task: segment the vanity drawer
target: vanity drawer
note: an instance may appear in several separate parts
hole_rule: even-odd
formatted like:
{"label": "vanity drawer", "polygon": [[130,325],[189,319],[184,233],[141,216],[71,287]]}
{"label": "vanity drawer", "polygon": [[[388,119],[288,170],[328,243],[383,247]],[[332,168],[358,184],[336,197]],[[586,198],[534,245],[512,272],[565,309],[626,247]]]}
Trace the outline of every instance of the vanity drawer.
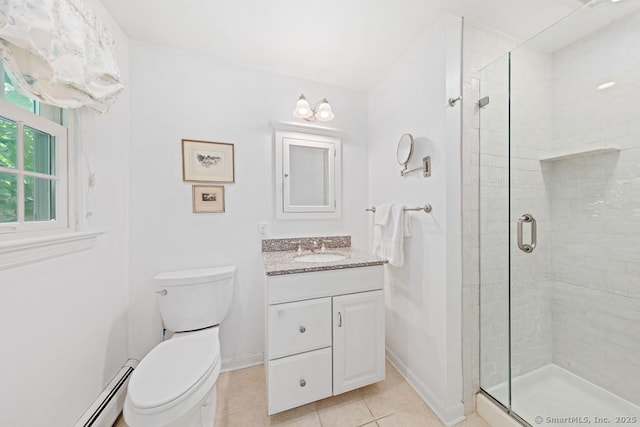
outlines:
{"label": "vanity drawer", "polygon": [[332,392],[332,352],[331,347],[270,361],[268,363],[268,411],[269,415],[331,396]]}
{"label": "vanity drawer", "polygon": [[268,306],[268,360],[303,352],[331,346],[332,342],[332,325],[331,321],[332,311],[331,298],[320,298],[311,300]]}
{"label": "vanity drawer", "polygon": [[267,304],[276,304],[294,301],[348,294],[373,290],[383,289],[384,283],[384,265],[379,265],[312,272],[271,276],[266,276],[267,290]]}

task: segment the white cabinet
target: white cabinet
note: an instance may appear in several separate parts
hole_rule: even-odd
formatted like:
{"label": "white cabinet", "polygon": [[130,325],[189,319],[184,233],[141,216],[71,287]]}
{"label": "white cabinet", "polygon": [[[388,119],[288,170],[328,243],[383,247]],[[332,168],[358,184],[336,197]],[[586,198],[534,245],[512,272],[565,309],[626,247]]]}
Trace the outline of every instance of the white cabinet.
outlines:
{"label": "white cabinet", "polygon": [[268,414],[272,414],[361,387],[385,379],[383,266],[376,266],[267,277],[266,344],[265,359],[268,396]]}
{"label": "white cabinet", "polygon": [[384,368],[385,364],[384,355],[385,348],[384,325],[384,297],[383,290],[333,297],[333,310],[335,322],[333,332],[333,388],[334,394],[346,392],[384,379]]}
{"label": "white cabinet", "polygon": [[337,131],[333,129],[298,125],[274,123],[275,131],[275,213],[277,219],[328,219],[341,217],[342,188],[341,177],[341,140]]}

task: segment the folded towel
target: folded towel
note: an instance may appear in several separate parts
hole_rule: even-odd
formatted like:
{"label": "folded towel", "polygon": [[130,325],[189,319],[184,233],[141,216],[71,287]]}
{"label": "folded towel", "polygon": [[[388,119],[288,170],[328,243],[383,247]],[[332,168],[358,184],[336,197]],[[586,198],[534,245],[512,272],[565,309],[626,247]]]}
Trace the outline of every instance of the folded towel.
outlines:
{"label": "folded towel", "polygon": [[[387,214],[387,221],[383,221],[384,216],[382,214],[380,219],[374,218],[373,240],[372,251],[374,255],[387,259],[390,264],[399,267],[403,266],[404,262],[404,255],[403,250],[404,238],[411,235],[410,221],[406,216],[404,210],[405,206],[398,204],[391,204]],[[376,217],[380,208],[376,207]]]}
{"label": "folded towel", "polygon": [[390,203],[384,203],[376,207],[374,215],[374,224],[383,226],[387,224],[389,220],[391,209],[393,205]]}

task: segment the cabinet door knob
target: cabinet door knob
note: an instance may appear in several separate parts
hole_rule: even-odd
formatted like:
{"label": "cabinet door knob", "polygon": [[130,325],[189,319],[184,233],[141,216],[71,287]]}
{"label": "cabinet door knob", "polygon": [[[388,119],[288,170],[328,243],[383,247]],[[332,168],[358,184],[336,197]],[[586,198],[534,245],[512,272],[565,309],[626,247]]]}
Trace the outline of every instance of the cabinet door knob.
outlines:
{"label": "cabinet door knob", "polygon": [[300,326],[299,329],[300,333],[305,333],[306,331],[306,327],[304,326]]}
{"label": "cabinet door knob", "polygon": [[300,387],[305,387],[306,385],[306,381],[305,379],[301,379],[300,382]]}

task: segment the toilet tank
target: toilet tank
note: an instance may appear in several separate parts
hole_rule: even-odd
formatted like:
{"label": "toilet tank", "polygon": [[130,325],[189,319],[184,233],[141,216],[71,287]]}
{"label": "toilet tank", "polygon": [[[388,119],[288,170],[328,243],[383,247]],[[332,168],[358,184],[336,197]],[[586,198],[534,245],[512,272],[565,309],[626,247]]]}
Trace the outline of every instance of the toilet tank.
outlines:
{"label": "toilet tank", "polygon": [[154,277],[160,312],[165,328],[174,332],[190,331],[204,328],[219,324],[226,317],[232,301],[235,270],[235,266],[217,267],[165,272],[159,274]]}

